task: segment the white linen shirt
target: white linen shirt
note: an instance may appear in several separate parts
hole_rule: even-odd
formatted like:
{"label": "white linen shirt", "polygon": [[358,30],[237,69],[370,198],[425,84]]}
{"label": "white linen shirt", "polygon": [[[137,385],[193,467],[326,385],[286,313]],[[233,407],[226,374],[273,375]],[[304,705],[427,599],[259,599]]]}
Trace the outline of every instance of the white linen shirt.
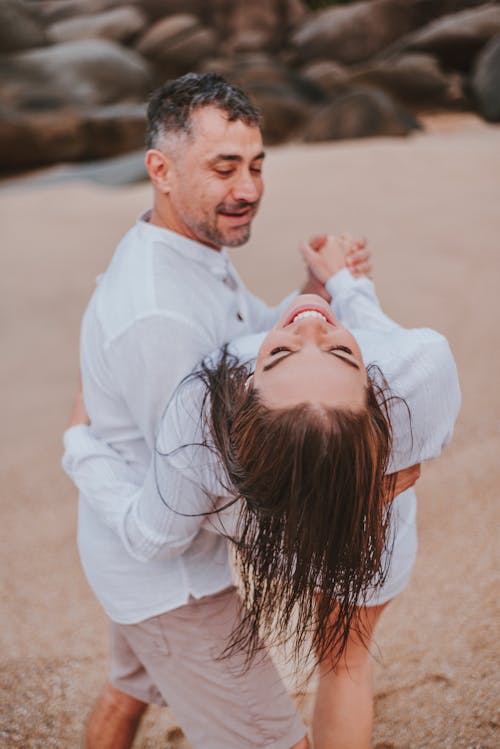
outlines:
{"label": "white linen shirt", "polygon": [[[271,309],[245,288],[225,251],[218,251],[148,222],[146,214],[122,239],[106,272],[101,276],[84,316],[81,334],[81,365],[84,399],[96,437],[115,451],[140,485],[149,464],[159,420],[166,404],[178,384],[202,358],[236,336],[266,329],[273,324],[281,308]],[[136,622],[187,602],[190,594],[198,597],[221,587],[206,570],[199,554],[188,563],[180,557],[168,566],[155,559],[145,566],[132,557],[110,525],[109,518],[120,518],[125,506],[121,490],[102,462],[94,464],[99,485],[106,487],[105,495],[86,490],[79,501],[78,544],[83,567],[90,584],[110,617],[118,622]],[[211,534],[205,538],[204,550],[222,570],[227,568],[225,547]]]}
{"label": "white linen shirt", "polygon": [[[226,539],[218,531],[235,532],[236,508],[205,518],[196,515],[212,508],[203,489],[224,495],[218,477],[220,470],[210,452],[193,444],[200,443],[200,387],[195,383],[182,386],[163,416],[158,437],[158,450],[169,457],[158,455],[141,483],[133,466],[125,464],[122,456],[95,436],[95,430],[81,425],[66,431],[63,466],[84,495],[100,506],[107,533],[122,545],[123,554],[116,556],[114,544],[110,561],[108,547],[103,550],[101,575],[94,588],[109,615],[118,622],[134,622],[181,605],[190,596],[208,595],[227,586],[232,580]],[[339,319],[351,329],[360,345],[365,363],[377,362],[395,394],[402,396],[408,406],[395,399],[391,408],[394,444],[390,470],[395,471],[438,455],[451,436],[460,401],[457,373],[448,344],[442,336],[429,329],[404,329],[388,318],[380,309],[372,283],[366,279],[354,279],[345,269],[329,281],[328,288],[334,300],[332,306]],[[416,493],[410,489],[395,500],[393,531],[401,537],[415,523]],[[251,336],[233,344],[234,352],[251,367],[263,336]],[[396,559],[393,580],[408,576],[416,550],[416,534],[412,536],[412,548],[400,548],[408,563],[398,572]],[[114,574],[116,586],[122,574],[126,574],[128,596],[119,595],[111,585]],[[386,600],[394,595],[389,586],[385,591]],[[181,445],[193,445],[171,454]],[[400,581],[393,587],[397,593]]]}

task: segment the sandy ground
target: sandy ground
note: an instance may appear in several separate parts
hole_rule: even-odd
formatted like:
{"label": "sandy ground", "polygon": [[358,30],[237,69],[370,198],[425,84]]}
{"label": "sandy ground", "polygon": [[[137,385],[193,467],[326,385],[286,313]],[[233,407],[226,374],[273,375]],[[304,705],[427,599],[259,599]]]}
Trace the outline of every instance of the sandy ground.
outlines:
{"label": "sandy ground", "polygon": [[[299,239],[317,231],[350,230],[367,236],[376,256],[376,282],[386,310],[407,326],[430,325],[448,336],[459,364],[464,404],[452,444],[440,460],[425,467],[419,486],[420,555],[412,585],[386,612],[377,634],[375,746],[379,749],[491,749],[500,745],[496,660],[499,644],[498,536],[499,438],[499,343],[500,130],[466,118],[462,122],[432,121],[429,131],[406,140],[384,139],[315,146],[292,145],[271,150],[266,165],[267,193],[249,245],[234,252],[235,261],[250,287],[272,302],[301,281],[302,269],[295,248]],[[105,619],[80,570],[75,544],[76,494],[60,469],[61,439],[76,382],[79,321],[96,275],[104,269],[118,239],[151,200],[148,185],[112,189],[79,182],[61,185],[12,187],[0,190],[0,229],[2,241],[2,364],[0,377],[2,449],[1,640],[0,748],[77,748],[84,718],[107,672],[107,633]],[[153,710],[143,727],[136,746],[146,749],[188,746],[164,710]]]}

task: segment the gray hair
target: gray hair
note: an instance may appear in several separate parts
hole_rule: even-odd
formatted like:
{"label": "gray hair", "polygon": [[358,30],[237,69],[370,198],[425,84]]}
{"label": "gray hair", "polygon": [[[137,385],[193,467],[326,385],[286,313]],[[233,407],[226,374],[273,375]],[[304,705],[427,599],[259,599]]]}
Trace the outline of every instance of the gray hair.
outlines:
{"label": "gray hair", "polygon": [[170,81],[154,91],[150,97],[147,113],[147,131],[146,144],[148,148],[158,148],[160,139],[171,134],[189,136],[191,132],[191,116],[194,111],[207,106],[213,106],[224,112],[230,122],[240,120],[250,126],[261,127],[261,114],[241,89],[231,84],[221,74],[211,73],[201,74],[189,73]]}

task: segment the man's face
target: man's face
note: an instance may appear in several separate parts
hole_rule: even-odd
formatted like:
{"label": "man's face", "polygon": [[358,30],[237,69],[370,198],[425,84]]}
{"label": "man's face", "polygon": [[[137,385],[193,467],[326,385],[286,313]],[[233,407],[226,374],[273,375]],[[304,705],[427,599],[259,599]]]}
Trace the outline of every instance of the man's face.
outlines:
{"label": "man's face", "polygon": [[199,242],[217,248],[223,246],[234,247],[242,245],[249,239],[251,223],[256,212],[263,192],[262,169],[264,155],[261,133],[259,127],[249,126],[240,121],[229,122],[224,112],[210,105],[194,112],[191,119],[191,136],[179,140],[179,146],[174,154],[169,180],[169,190],[167,196],[172,229]]}

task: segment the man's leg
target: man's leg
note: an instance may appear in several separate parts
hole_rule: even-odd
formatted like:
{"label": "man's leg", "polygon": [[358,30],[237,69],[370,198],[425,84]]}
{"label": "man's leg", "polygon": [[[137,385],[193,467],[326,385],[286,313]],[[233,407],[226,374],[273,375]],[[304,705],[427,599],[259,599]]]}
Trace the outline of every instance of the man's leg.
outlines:
{"label": "man's leg", "polygon": [[374,628],[386,604],[379,606],[359,608],[359,614],[366,645],[354,631],[350,634],[345,652],[333,670],[327,658],[320,666],[320,679],[315,704],[312,727],[314,749],[370,749],[373,724],[373,708],[372,675],[369,648]]}
{"label": "man's leg", "polygon": [[84,739],[84,749],[130,749],[143,715],[148,705],[141,701],[116,689],[112,684],[107,683],[99,697],[88,719]]}

